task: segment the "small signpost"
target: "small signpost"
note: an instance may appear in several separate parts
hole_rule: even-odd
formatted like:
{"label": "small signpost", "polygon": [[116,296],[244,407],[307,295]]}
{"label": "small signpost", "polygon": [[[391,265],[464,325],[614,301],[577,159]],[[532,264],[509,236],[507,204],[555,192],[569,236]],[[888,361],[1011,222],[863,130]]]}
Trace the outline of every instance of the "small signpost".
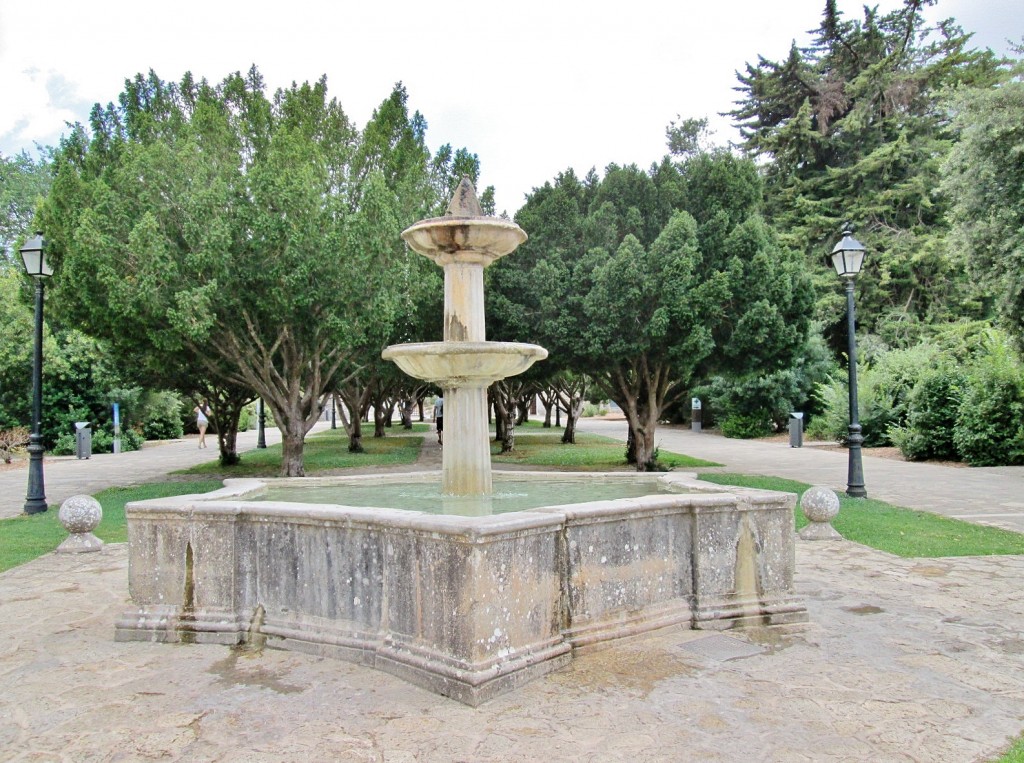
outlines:
{"label": "small signpost", "polygon": [[121,452],[120,426],[119,409],[119,403],[114,402],[113,405],[113,420],[114,426],[113,449],[113,453],[117,454]]}

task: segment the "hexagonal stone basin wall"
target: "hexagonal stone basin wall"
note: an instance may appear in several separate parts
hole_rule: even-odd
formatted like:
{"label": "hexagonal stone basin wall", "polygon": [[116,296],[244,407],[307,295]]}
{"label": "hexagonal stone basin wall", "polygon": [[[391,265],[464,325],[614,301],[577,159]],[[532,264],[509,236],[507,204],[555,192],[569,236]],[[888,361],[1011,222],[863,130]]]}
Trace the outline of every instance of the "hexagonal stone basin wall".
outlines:
{"label": "hexagonal stone basin wall", "polygon": [[254,643],[341,658],[380,669],[473,706],[567,663],[575,652],[600,643],[669,626],[720,629],[747,624],[777,624],[806,621],[806,608],[793,592],[795,495],[704,484],[687,475],[514,473],[513,480],[552,479],[589,485],[648,486],[651,495],[577,503],[555,503],[522,511],[480,516],[436,515],[403,509],[251,499],[277,487],[437,483],[437,473],[293,480],[229,480],[215,493],[136,502],[127,507],[130,553],[129,586],[134,605],[117,622],[116,639],[229,644]]}

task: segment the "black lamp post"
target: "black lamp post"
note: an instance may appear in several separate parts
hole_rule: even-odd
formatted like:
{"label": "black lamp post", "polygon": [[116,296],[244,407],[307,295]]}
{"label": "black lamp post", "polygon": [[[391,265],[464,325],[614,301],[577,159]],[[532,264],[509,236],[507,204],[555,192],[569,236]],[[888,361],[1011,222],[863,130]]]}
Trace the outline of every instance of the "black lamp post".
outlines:
{"label": "black lamp post", "polygon": [[849,384],[849,404],[850,418],[848,444],[849,456],[847,496],[865,498],[867,494],[864,482],[862,459],[862,444],[864,439],[859,421],[857,393],[854,287],[854,280],[861,269],[865,254],[865,247],[853,237],[850,230],[844,230],[842,239],[834,248],[831,255],[833,264],[839,276],[844,280],[847,299]]}
{"label": "black lamp post", "polygon": [[265,437],[265,412],[263,400],[261,396],[258,400],[258,424],[257,447],[259,449],[263,449],[267,448]]}
{"label": "black lamp post", "polygon": [[20,250],[26,272],[35,279],[35,303],[34,356],[32,380],[32,416],[29,446],[29,465],[27,497],[24,510],[28,515],[47,511],[44,485],[43,462],[44,449],[41,435],[42,401],[42,349],[43,327],[44,281],[54,273],[45,258],[45,243],[41,232],[37,232]]}

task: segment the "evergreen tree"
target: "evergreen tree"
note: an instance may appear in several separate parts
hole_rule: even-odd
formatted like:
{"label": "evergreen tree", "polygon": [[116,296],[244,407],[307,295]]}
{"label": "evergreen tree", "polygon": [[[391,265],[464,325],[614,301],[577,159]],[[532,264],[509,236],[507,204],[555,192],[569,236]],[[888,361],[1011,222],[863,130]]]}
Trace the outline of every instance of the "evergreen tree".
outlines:
{"label": "evergreen tree", "polygon": [[963,88],[953,98],[951,104],[959,139],[944,168],[943,188],[952,201],[951,257],[966,256],[972,272],[997,300],[998,308],[1008,330],[1020,347],[1024,347],[1024,62],[1018,61],[1004,82],[985,88]]}
{"label": "evergreen tree", "polygon": [[29,234],[36,205],[48,192],[51,179],[50,172],[52,150],[47,149],[38,161],[24,151],[13,157],[0,156],[0,267],[6,262],[20,268],[20,259],[14,249],[19,239]]}
{"label": "evergreen tree", "polygon": [[89,133],[79,126],[61,147],[53,189],[40,215],[60,268],[55,303],[95,335],[109,340],[117,352],[151,369],[216,384],[235,405],[234,388],[262,396],[282,431],[285,475],[302,475],[303,438],[318,418],[324,393],[334,388],[344,366],[369,346],[379,353],[399,312],[410,256],[398,233],[432,206],[423,117],[406,113],[406,93],[399,83],[362,132],[353,125],[336,100],[328,97],[325,79],[280,90],[270,98],[255,66],[245,75],[235,73],[216,86],[186,75],[179,84],[162,82],[154,73],[128,81],[118,106],[95,107]]}
{"label": "evergreen tree", "polygon": [[885,16],[868,6],[861,21],[849,20],[840,15],[834,0],[827,0],[822,20],[808,48],[793,47],[783,62],[760,59],[739,76],[741,98],[731,114],[739,125],[747,153],[766,159],[767,215],[788,242],[805,253],[823,287],[818,316],[836,326],[843,313],[839,286],[826,269],[826,258],[845,221],[851,221],[870,252],[869,264],[859,280],[858,299],[863,323],[893,340],[914,341],[917,323],[976,313],[980,306],[958,263],[946,257],[941,243],[945,230],[945,202],[937,192],[942,161],[949,151],[954,137],[941,99],[944,89],[959,84],[986,85],[996,76],[999,63],[990,51],[969,50],[969,37],[951,19],[926,27],[922,12],[929,0],[904,0],[903,5]]}

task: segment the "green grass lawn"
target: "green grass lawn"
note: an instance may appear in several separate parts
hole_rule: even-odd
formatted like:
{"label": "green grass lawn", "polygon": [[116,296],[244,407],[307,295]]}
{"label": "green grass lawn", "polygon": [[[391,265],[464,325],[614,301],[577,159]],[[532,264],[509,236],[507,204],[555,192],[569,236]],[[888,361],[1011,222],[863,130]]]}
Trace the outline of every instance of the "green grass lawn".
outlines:
{"label": "green grass lawn", "polygon": [[[897,507],[872,499],[850,499],[840,493],[841,510],[833,524],[845,538],[904,557],[930,557],[1007,554],[1024,554],[1024,535]],[[221,487],[221,478],[240,476],[277,476],[280,471],[280,446],[245,453],[239,466],[225,469],[215,462],[185,471],[208,477],[197,481],[172,481],[128,488],[111,488],[96,495],[104,509],[104,518],[96,534],[106,542],[123,542],[126,538],[124,504],[133,500],[208,491]],[[623,442],[579,432],[576,445],[562,445],[560,432],[530,427],[516,438],[516,451],[505,456],[497,455],[500,445],[492,443],[493,462],[586,471],[626,469]],[[363,438],[367,454],[349,454],[344,430],[330,430],[307,439],[305,454],[307,474],[325,473],[357,466],[408,464],[417,460],[423,436],[391,436],[379,439]],[[19,565],[55,548],[67,535],[57,520],[57,506],[42,514],[0,520],[0,571]],[[704,481],[803,494],[810,485],[787,479],[724,473],[700,474]],[[668,467],[698,468],[715,464],[662,450],[659,460]],[[796,525],[802,528],[807,521],[798,507]]]}
{"label": "green grass lawn", "polygon": [[[839,492],[840,512],[832,524],[844,538],[904,557],[930,557],[1017,554],[1024,554],[1024,534],[970,523],[926,512],[897,507],[878,500],[850,498]],[[710,482],[796,493],[800,495],[811,485],[787,479],[725,473],[700,474],[700,479]],[[808,522],[798,506],[796,516],[797,527],[803,527]]]}
{"label": "green grass lawn", "polygon": [[[561,443],[561,430],[554,432],[542,429],[539,422],[531,422],[534,426],[516,428],[515,451],[505,455],[500,455],[500,443],[491,443],[492,462],[496,464],[515,464],[562,468],[568,470],[591,471],[604,471],[630,468],[625,459],[625,444],[620,441],[597,435],[577,432],[574,446]],[[665,451],[659,451],[659,463],[669,468],[694,468],[718,466],[719,464]]]}
{"label": "green grass lawn", "polygon": [[1014,743],[1004,754],[992,763],[1024,763],[1024,735],[1021,735]]}
{"label": "green grass lawn", "polygon": [[[46,512],[0,520],[0,572],[27,562],[53,550],[68,536],[58,519],[59,506],[51,506]],[[125,542],[127,538],[124,510],[125,504],[132,501],[186,494],[208,492],[222,486],[221,480],[208,480],[164,482],[126,488],[118,487],[104,490],[94,496],[100,503],[103,509],[103,519],[94,534],[103,541],[112,543]]]}
{"label": "green grass lawn", "polygon": [[[393,466],[414,463],[418,458],[423,440],[422,436],[403,434],[409,431],[392,427],[384,438],[374,438],[372,425],[365,429],[362,441],[365,453],[349,453],[348,448],[349,439],[343,428],[329,430],[312,435],[306,439],[304,449],[304,463],[306,474],[310,476],[348,468],[371,466]],[[217,460],[179,471],[174,474],[201,475],[217,475],[223,478],[248,477],[275,477],[281,474],[282,450],[279,444],[263,449],[248,451],[242,454],[240,463],[230,467],[223,467]],[[413,432],[428,430],[429,424],[414,423]]]}

